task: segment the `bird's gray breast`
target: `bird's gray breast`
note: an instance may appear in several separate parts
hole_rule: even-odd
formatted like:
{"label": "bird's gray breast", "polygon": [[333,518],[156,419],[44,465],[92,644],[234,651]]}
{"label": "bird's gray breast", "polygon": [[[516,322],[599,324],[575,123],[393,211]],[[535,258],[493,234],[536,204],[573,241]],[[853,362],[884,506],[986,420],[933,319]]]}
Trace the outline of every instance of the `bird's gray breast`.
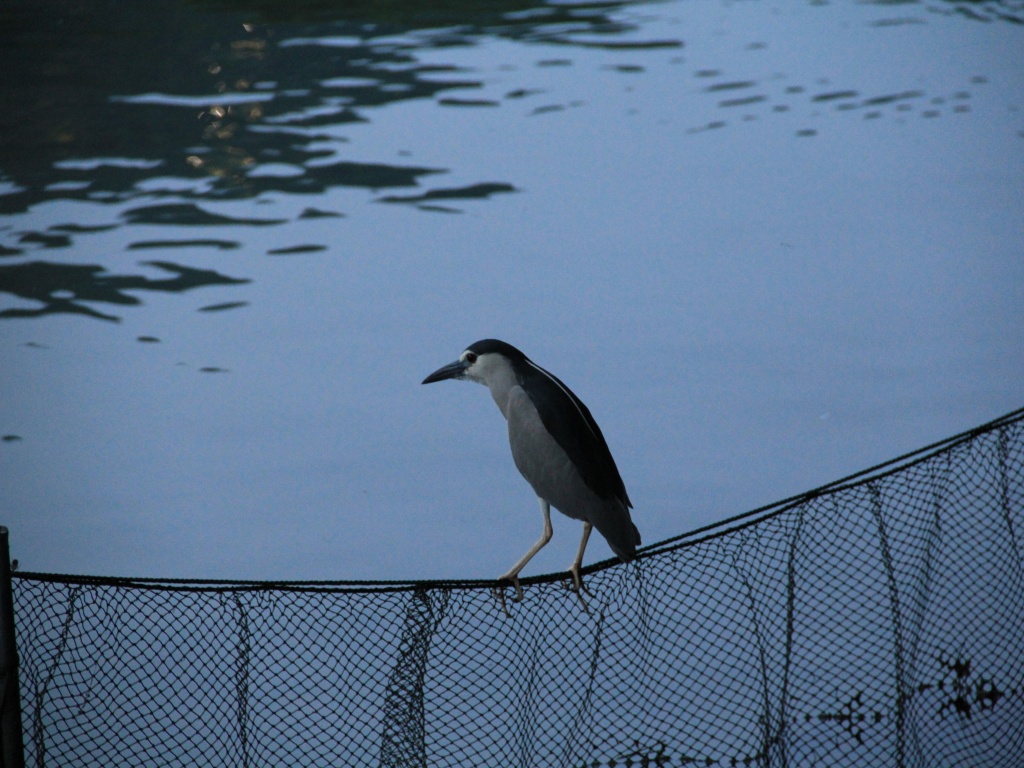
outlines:
{"label": "bird's gray breast", "polygon": [[514,385],[509,392],[506,412],[511,450],[516,466],[538,495],[564,514],[574,519],[589,520],[591,507],[602,502],[585,483],[567,454],[546,429],[533,402],[522,387]]}

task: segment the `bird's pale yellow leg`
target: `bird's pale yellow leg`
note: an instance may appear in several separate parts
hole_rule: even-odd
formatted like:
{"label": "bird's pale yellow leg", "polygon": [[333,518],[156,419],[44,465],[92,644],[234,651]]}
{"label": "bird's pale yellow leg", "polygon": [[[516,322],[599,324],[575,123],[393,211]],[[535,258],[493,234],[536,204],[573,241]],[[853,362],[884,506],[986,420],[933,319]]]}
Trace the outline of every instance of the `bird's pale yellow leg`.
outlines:
{"label": "bird's pale yellow leg", "polygon": [[586,602],[583,597],[584,590],[589,593],[582,581],[581,572],[582,561],[588,540],[593,526],[588,522],[584,522],[583,534],[578,552],[573,564],[569,567],[568,572],[572,579],[571,587],[568,582],[563,581],[563,585],[575,593],[586,613],[590,612]]}
{"label": "bird's pale yellow leg", "polygon": [[584,522],[582,537],[576,558],[568,570],[572,577],[575,591],[579,593],[583,587],[582,581],[580,573],[585,550],[592,530],[592,525],[588,522]]}
{"label": "bird's pale yellow leg", "polygon": [[539,550],[549,542],[553,535],[553,531],[550,519],[550,505],[545,500],[538,497],[539,504],[544,518],[544,525],[541,537],[510,570],[498,578],[499,581],[511,581],[517,591],[516,602],[521,601],[524,595],[517,575]]}

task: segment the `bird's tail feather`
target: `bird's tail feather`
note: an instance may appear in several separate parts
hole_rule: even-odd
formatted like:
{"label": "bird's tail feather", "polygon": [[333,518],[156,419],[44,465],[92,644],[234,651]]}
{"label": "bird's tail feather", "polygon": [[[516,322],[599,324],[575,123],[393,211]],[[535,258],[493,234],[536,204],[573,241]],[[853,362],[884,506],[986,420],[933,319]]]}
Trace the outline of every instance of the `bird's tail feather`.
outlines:
{"label": "bird's tail feather", "polygon": [[607,541],[610,547],[622,562],[627,562],[635,557],[636,549],[641,543],[641,537],[639,531],[630,518],[628,509],[623,507],[620,513],[612,516],[608,519],[594,522],[594,525]]}

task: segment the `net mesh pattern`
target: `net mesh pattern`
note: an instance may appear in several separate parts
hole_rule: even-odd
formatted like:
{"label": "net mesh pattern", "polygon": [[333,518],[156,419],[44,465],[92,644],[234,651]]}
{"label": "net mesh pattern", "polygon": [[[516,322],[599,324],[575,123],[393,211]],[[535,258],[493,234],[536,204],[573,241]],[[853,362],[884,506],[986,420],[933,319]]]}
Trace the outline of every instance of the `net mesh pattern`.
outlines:
{"label": "net mesh pattern", "polygon": [[708,529],[653,545],[630,565],[603,563],[587,569],[588,612],[554,575],[524,580],[526,598],[502,611],[487,582],[301,583],[186,582],[17,574],[13,583],[26,757],[29,766],[580,766],[973,766],[1020,768],[1024,761],[1024,410],[864,474]]}

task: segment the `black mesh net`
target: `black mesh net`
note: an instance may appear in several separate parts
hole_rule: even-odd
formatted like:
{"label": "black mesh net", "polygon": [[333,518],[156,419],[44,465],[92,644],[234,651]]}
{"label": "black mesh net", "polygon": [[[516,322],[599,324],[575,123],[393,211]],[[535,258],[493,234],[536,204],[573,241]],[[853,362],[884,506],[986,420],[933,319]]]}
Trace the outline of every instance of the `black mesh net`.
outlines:
{"label": "black mesh net", "polygon": [[603,563],[588,569],[589,613],[553,576],[525,579],[526,601],[510,604],[507,618],[486,583],[263,583],[179,582],[19,574],[13,584],[27,765],[40,766],[634,766],[1024,766],[1024,411],[846,481],[647,549],[630,565]]}

